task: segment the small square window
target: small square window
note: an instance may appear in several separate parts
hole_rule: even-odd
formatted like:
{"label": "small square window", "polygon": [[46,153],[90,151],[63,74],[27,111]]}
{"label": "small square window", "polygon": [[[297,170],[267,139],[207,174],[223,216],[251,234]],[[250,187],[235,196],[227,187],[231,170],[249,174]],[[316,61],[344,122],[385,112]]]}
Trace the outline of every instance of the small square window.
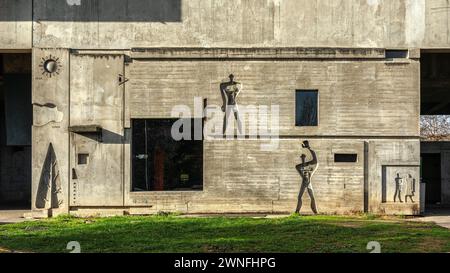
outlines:
{"label": "small square window", "polygon": [[318,90],[296,90],[296,111],[295,116],[296,114],[295,120],[296,126],[318,126]]}
{"label": "small square window", "polygon": [[89,154],[78,154],[77,159],[78,166],[79,165],[84,165],[88,164],[88,162]]}
{"label": "small square window", "polygon": [[356,163],[357,161],[357,154],[334,154],[334,162],[339,163]]}

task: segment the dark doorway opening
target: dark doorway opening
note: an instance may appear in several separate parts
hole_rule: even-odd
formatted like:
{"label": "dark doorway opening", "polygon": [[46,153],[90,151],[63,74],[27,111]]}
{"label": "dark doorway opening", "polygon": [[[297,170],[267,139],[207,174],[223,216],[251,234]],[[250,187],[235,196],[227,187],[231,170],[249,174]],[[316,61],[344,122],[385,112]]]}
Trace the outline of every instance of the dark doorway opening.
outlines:
{"label": "dark doorway opening", "polygon": [[425,183],[425,203],[427,209],[444,207],[450,205],[450,190],[446,186],[449,180],[450,168],[450,163],[448,159],[450,146],[448,144],[450,140],[450,50],[422,50],[421,55],[421,131],[422,138],[421,147],[422,182]]}
{"label": "dark doorway opening", "polygon": [[436,52],[429,52],[425,51],[421,53],[421,115],[450,115],[450,52],[446,53]]}
{"label": "dark doorway opening", "polygon": [[422,175],[422,183],[425,183],[426,187],[425,188],[425,200],[426,206],[436,206],[441,204],[441,156],[438,152],[437,154],[422,154],[421,157],[422,165],[421,163]]}
{"label": "dark doorway opening", "polygon": [[31,209],[31,136],[32,118],[31,89],[31,54],[6,53],[0,55],[0,209]]}
{"label": "dark doorway opening", "polygon": [[[175,140],[172,134],[172,127],[179,119],[134,119],[132,122],[132,191],[199,191],[203,189],[203,137],[200,133],[200,139],[195,140],[194,124],[200,124],[200,128],[203,128],[202,119],[190,119],[184,120],[191,124],[190,139]],[[183,131],[189,129],[181,127]]]}

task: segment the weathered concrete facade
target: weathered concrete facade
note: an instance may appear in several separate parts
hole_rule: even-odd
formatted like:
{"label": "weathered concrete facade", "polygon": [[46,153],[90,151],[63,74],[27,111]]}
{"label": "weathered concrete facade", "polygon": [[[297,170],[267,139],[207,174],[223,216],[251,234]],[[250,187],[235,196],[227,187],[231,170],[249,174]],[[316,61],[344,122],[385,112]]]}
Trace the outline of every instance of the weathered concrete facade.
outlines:
{"label": "weathered concrete facade", "polygon": [[[438,0],[267,0],[204,1],[200,0],[66,0],[2,1],[0,6],[0,52],[32,50],[32,83],[33,122],[32,137],[32,205],[35,210],[51,210],[55,213],[94,213],[100,211],[114,213],[154,213],[160,211],[178,211],[190,213],[241,212],[294,212],[302,182],[297,168],[302,153],[312,160],[302,144],[306,139],[317,154],[318,167],[312,178],[317,209],[322,213],[347,213],[366,212],[396,214],[419,214],[420,153],[419,130],[420,106],[420,49],[450,49],[448,14],[449,2]],[[199,191],[134,191],[132,187],[133,130],[132,121],[136,119],[169,119],[176,105],[185,105],[194,110],[195,97],[207,102],[207,106],[222,105],[219,85],[231,74],[244,85],[238,99],[239,106],[279,106],[278,147],[270,152],[260,148],[269,141],[247,134],[243,139],[219,140],[216,135],[205,135],[203,142],[203,189]],[[318,126],[296,126],[296,90],[318,90]],[[413,186],[414,202],[395,201],[401,184]],[[356,162],[336,162],[335,154],[354,154],[357,158]],[[406,50],[408,54],[400,58],[386,58],[388,49]],[[57,68],[50,72],[45,70],[47,60],[54,60]],[[302,212],[309,210],[309,199],[306,193]]]}

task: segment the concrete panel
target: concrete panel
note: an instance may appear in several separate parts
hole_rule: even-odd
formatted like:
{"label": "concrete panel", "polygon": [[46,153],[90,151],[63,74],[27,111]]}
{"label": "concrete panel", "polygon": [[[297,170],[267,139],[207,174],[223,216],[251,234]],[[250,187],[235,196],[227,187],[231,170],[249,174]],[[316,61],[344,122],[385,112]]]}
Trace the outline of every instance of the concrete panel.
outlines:
{"label": "concrete panel", "polygon": [[382,203],[420,203],[419,187],[420,177],[420,168],[417,166],[383,166],[382,169],[382,184]]}
{"label": "concrete panel", "polygon": [[[321,135],[334,136],[419,136],[419,63],[411,60],[399,64],[380,61],[333,60],[325,61],[302,60],[294,61],[269,61],[265,60],[231,61],[192,60],[174,61],[143,60],[139,59],[132,62],[129,66],[127,89],[128,96],[126,110],[131,118],[156,118],[171,117],[171,111],[178,105],[188,105],[193,112],[194,97],[206,98],[209,106],[222,106],[222,101],[219,86],[222,81],[227,81],[228,74],[233,73],[236,81],[242,83],[243,88],[237,100],[240,107],[249,106],[265,106],[278,105],[280,110],[279,118],[280,134],[292,136],[298,135],[309,136]],[[319,127],[295,127],[295,92],[299,89],[311,89],[319,91]],[[218,128],[222,128],[222,113],[220,113]],[[250,124],[246,123],[248,129]]]}
{"label": "concrete panel", "polygon": [[[369,181],[368,198],[369,211],[375,213],[400,214],[418,214],[420,211],[420,201],[413,203],[401,203],[383,202],[383,188],[381,184],[383,181],[383,169],[388,168],[392,168],[392,175],[386,175],[389,177],[387,182],[392,183],[395,170],[399,168],[411,169],[417,181],[417,169],[420,165],[420,144],[419,140],[411,140],[405,139],[403,140],[370,140],[368,147],[368,162],[369,162],[368,177]],[[420,196],[417,191],[416,200]],[[399,171],[403,174],[403,170]]]}
{"label": "concrete panel", "polygon": [[443,151],[441,155],[441,202],[446,205],[450,204],[450,151]]}
{"label": "concrete panel", "polygon": [[[33,78],[32,93],[33,113],[34,119],[32,131],[32,205],[33,209],[51,209],[68,212],[69,176],[69,137],[67,129],[69,124],[69,51],[61,49],[33,49]],[[42,66],[45,61],[50,59],[58,59],[58,74],[54,73],[51,74],[45,73]],[[48,202],[57,200],[57,204],[47,204]]]}
{"label": "concrete panel", "polygon": [[[331,47],[433,47],[450,47],[448,36],[449,31],[448,15],[449,3],[445,0],[303,0],[231,0],[208,1],[200,0],[81,0],[78,5],[68,1],[46,0],[34,2],[34,45],[40,47],[96,48],[123,49],[134,47],[157,47],[168,46],[185,47],[189,46],[200,47],[280,46]],[[15,22],[3,23],[6,28],[16,27]],[[7,44],[15,39],[3,38]]]}
{"label": "concrete panel", "polygon": [[31,49],[32,45],[32,1],[28,0],[2,0],[0,3],[0,50],[5,49]]}
{"label": "concrete panel", "polygon": [[[194,213],[233,212],[294,212],[297,204],[297,199],[301,184],[300,176],[296,169],[296,165],[300,163],[300,156],[303,152],[307,156],[306,161],[311,160],[311,154],[301,147],[301,140],[282,139],[278,150],[270,152],[261,151],[262,140],[241,140],[231,141],[217,140],[204,142],[204,192],[136,192],[127,193],[126,204],[130,206],[145,207],[150,211],[166,210],[171,211],[175,210]],[[364,184],[364,142],[360,140],[328,140],[310,139],[311,148],[317,153],[319,164],[317,172],[313,175],[312,182],[318,210],[323,213],[363,212]],[[334,163],[334,153],[356,153],[359,160],[355,163]],[[311,213],[308,194],[304,194],[302,212]]]}
{"label": "concrete panel", "polygon": [[[78,55],[71,55],[70,76],[70,104],[71,114],[70,118],[71,138],[70,144],[72,153],[70,158],[71,166],[71,206],[123,206],[123,143],[124,139],[123,120],[123,86],[119,80],[119,76],[124,74],[124,62],[123,55]],[[102,128],[100,134],[91,131],[77,132],[74,128],[78,128],[97,126]]]}
{"label": "concrete panel", "polygon": [[450,3],[445,0],[425,0],[426,9],[425,22],[426,20],[425,37],[424,41],[421,47],[428,48],[432,48],[449,47],[449,17]]}

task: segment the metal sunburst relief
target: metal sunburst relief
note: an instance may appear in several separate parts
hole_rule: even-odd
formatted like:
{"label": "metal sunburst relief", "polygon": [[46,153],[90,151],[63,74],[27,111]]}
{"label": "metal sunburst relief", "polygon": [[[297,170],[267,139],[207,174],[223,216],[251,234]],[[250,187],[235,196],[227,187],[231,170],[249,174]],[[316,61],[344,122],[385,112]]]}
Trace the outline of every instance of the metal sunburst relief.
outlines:
{"label": "metal sunburst relief", "polygon": [[55,56],[49,55],[50,56],[43,57],[39,66],[40,67],[42,71],[42,75],[44,75],[50,78],[55,75],[59,75],[61,70],[61,65],[60,60],[59,58]]}

